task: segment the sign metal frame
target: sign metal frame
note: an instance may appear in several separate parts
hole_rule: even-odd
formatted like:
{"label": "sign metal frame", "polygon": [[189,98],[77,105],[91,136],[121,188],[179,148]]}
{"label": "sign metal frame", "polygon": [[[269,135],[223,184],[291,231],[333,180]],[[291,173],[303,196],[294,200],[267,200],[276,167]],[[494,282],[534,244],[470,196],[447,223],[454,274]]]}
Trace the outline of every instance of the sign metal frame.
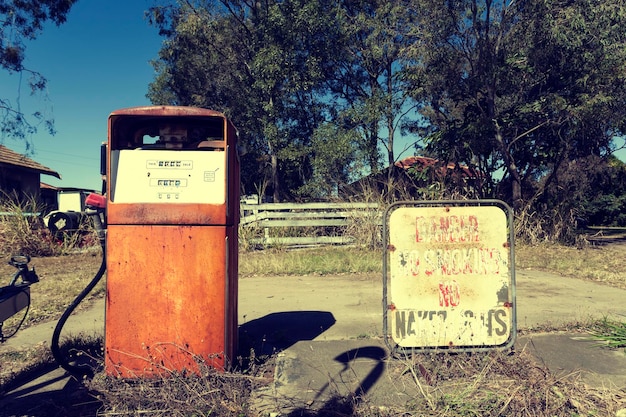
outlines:
{"label": "sign metal frame", "polygon": [[383,332],[386,345],[392,352],[404,354],[422,350],[487,351],[496,349],[505,350],[513,346],[517,333],[516,304],[514,227],[512,210],[505,202],[498,200],[438,200],[434,201],[402,201],[390,205],[384,213],[383,230],[384,247],[383,264]]}

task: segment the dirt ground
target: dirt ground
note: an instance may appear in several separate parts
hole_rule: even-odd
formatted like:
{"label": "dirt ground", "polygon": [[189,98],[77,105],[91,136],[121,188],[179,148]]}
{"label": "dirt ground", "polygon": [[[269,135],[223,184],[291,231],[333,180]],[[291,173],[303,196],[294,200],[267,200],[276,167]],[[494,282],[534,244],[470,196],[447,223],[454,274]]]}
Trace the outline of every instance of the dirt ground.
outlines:
{"label": "dirt ground", "polygon": [[[34,324],[58,319],[65,308],[91,280],[98,270],[103,259],[100,247],[94,247],[87,250],[77,251],[65,256],[47,257],[34,257],[29,264],[34,267],[40,279],[39,283],[31,286],[31,298],[32,304],[25,327]],[[607,248],[608,255],[616,265],[604,265],[609,270],[624,269],[616,266],[622,263],[618,260],[626,259],[626,240],[612,236],[608,238],[596,236],[594,243],[598,247]],[[16,270],[8,264],[10,254],[0,258],[0,286],[7,285]],[[79,311],[89,307],[94,300],[103,296],[105,278],[79,306]],[[524,270],[525,257],[532,256],[523,252],[523,248],[519,248],[515,258],[519,270]],[[605,284],[624,288],[623,283],[603,282]],[[573,256],[580,256],[574,249]],[[586,278],[577,274],[576,278]],[[570,275],[566,272],[558,274]]]}
{"label": "dirt ground", "polygon": [[[98,270],[102,259],[99,249],[96,248],[85,251],[76,252],[68,255],[52,257],[33,257],[29,265],[35,268],[42,283],[49,281],[57,280],[68,275],[74,275],[82,277],[92,275]],[[8,264],[11,256],[6,256],[5,259],[0,259],[0,261],[4,261],[0,266],[0,273],[4,281],[9,282],[10,278],[16,269]]]}

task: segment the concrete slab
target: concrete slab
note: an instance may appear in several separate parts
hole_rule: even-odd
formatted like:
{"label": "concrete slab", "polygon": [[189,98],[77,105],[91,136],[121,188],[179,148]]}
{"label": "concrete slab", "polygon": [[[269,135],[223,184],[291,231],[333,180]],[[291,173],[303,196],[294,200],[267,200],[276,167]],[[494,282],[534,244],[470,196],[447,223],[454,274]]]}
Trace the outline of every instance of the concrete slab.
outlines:
{"label": "concrete slab", "polygon": [[584,333],[548,333],[544,334],[533,334],[518,338],[517,349],[527,349],[554,374],[560,376],[576,373],[580,373],[581,379],[589,385],[600,388],[607,387],[626,390],[626,351],[622,349],[611,349],[591,335]]}
{"label": "concrete slab", "polygon": [[626,321],[626,290],[616,288],[589,281],[532,270],[517,270],[516,274],[517,298],[517,316],[518,328],[531,329],[549,327],[558,327],[565,323],[588,323],[590,319],[596,319],[606,317],[616,317]]}
{"label": "concrete slab", "polygon": [[[297,415],[299,411],[305,412],[327,408],[337,411],[342,405],[348,409],[354,405],[351,401],[357,401],[375,408],[396,406],[402,408],[425,395],[422,390],[429,391],[429,386],[420,387],[411,374],[400,374],[403,359],[390,358],[385,344],[378,338],[328,341],[302,340],[296,343],[277,355],[274,383],[256,392],[254,406],[262,415]],[[513,350],[518,354],[525,350],[532,354],[557,378],[568,376],[580,377],[585,384],[598,389],[626,390],[626,354],[623,350],[607,349],[585,333],[546,333],[520,337]],[[348,398],[348,403],[337,404],[338,398]]]}
{"label": "concrete slab", "polygon": [[361,397],[368,396],[368,401],[390,405],[405,403],[417,393],[417,388],[399,390],[386,386],[382,389],[388,353],[381,340],[371,339],[353,340],[317,341],[300,341],[277,355],[274,384],[256,392],[254,408],[264,415],[275,413],[285,413],[286,411],[319,409],[327,405],[336,397]]}
{"label": "concrete slab", "polygon": [[41,368],[21,378],[22,383],[0,396],[0,415],[8,417],[34,417],[43,415],[68,416],[95,416],[102,403],[91,395],[81,382],[67,375],[65,371],[55,365]]}

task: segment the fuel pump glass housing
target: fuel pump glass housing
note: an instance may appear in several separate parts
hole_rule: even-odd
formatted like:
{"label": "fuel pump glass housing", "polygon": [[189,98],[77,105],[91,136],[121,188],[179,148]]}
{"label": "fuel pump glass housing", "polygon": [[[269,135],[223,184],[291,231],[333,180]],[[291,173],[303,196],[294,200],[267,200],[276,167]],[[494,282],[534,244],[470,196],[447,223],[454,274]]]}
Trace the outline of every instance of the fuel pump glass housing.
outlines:
{"label": "fuel pump glass housing", "polygon": [[107,294],[105,340],[105,365],[107,373],[124,377],[147,376],[175,370],[195,370],[198,357],[215,368],[225,369],[235,355],[237,338],[237,233],[239,217],[239,164],[236,152],[237,131],[225,116],[215,111],[187,107],[154,106],[118,110],[110,115],[107,166]]}

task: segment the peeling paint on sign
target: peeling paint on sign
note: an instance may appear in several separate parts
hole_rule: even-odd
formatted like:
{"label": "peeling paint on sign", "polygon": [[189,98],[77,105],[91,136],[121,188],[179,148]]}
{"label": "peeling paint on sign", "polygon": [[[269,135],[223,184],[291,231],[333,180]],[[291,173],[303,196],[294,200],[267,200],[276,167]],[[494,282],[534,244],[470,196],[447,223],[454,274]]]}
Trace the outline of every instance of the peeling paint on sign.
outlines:
{"label": "peeling paint on sign", "polygon": [[501,347],[513,341],[515,329],[514,275],[509,218],[502,207],[483,203],[474,205],[402,205],[389,207],[387,219],[388,248],[395,249],[386,253],[388,275],[385,305],[389,306],[386,316],[387,320],[387,332],[395,344],[401,347],[431,348],[438,347]]}

